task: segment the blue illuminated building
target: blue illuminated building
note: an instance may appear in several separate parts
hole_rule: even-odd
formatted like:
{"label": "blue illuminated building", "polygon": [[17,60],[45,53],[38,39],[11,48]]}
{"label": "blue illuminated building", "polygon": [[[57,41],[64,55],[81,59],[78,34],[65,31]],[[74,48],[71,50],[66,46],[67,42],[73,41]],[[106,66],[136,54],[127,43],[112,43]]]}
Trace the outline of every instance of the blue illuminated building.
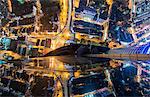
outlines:
{"label": "blue illuminated building", "polygon": [[110,54],[150,54],[150,43],[146,43],[148,44],[137,46],[133,46],[125,48],[113,49],[108,52]]}

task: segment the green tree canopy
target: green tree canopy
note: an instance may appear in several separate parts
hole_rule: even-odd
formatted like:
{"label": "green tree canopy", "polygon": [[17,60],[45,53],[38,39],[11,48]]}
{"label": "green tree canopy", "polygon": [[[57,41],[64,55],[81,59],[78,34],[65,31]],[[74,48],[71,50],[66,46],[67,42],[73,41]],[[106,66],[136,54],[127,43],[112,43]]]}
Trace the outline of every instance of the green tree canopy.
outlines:
{"label": "green tree canopy", "polygon": [[25,0],[17,0],[19,3],[24,4]]}

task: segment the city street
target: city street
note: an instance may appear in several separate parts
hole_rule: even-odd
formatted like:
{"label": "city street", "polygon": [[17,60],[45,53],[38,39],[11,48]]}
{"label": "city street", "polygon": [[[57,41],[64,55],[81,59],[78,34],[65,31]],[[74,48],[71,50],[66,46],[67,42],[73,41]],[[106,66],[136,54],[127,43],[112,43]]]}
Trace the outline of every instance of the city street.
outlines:
{"label": "city street", "polygon": [[0,97],[149,97],[150,93],[150,4],[149,0],[0,0]]}

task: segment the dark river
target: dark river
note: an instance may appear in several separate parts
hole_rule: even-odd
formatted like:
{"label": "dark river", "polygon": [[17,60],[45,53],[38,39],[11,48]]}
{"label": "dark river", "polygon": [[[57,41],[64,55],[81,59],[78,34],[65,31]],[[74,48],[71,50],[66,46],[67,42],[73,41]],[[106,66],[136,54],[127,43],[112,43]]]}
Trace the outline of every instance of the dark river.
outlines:
{"label": "dark river", "polygon": [[0,73],[1,77],[0,90],[0,95],[3,96],[15,96],[13,97],[19,96],[21,97],[25,95],[30,97],[31,95],[35,97],[39,96],[50,97],[104,97],[133,96],[137,97],[138,96],[150,96],[150,61],[146,60],[141,61],[133,60],[119,60],[103,58],[90,58],[70,56],[56,56],[54,57],[32,58],[30,59],[18,60],[6,62],[1,60],[0,63],[0,67],[1,72]]}

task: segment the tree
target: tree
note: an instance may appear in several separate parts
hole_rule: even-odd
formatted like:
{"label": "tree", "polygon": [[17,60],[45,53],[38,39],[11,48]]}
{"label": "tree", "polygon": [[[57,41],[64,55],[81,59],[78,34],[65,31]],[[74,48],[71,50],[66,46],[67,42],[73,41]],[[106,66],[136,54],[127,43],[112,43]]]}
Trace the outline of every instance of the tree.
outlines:
{"label": "tree", "polygon": [[19,3],[24,4],[25,0],[17,0]]}

